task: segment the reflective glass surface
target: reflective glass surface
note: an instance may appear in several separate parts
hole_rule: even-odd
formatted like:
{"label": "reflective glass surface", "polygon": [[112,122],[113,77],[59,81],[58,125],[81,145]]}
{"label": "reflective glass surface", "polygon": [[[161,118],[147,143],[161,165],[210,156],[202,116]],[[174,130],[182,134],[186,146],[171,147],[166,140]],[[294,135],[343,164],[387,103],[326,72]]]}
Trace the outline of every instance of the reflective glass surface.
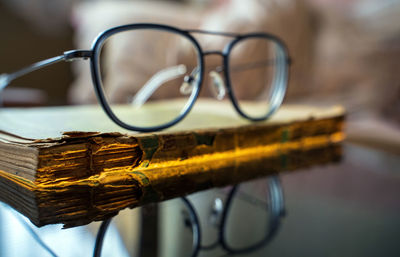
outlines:
{"label": "reflective glass surface", "polygon": [[[240,184],[233,196],[225,231],[221,229],[223,214],[233,187],[218,188],[190,195],[187,200],[191,205],[179,198],[130,210],[125,210],[113,219],[105,235],[102,256],[281,256],[353,256],[385,256],[394,257],[399,255],[400,251],[398,240],[400,233],[400,202],[398,198],[400,191],[400,177],[398,172],[400,165],[400,158],[396,154],[345,143],[343,160],[339,163],[318,166],[303,170],[280,173],[279,183],[283,193],[284,212],[279,217],[279,224],[277,231],[271,239],[261,246],[239,254],[236,250],[248,248],[263,237],[270,227],[268,221],[271,214],[270,204],[275,202],[268,199],[272,191],[268,190],[271,177],[262,178]],[[73,229],[61,230],[60,226],[48,226],[38,229],[2,204],[0,210],[0,256],[52,256],[34,238],[27,227],[34,231],[57,256],[90,256],[93,252],[94,240],[99,223]],[[193,225],[198,221],[200,230]],[[190,215],[194,209],[196,216]],[[221,243],[224,236],[225,244]]]}

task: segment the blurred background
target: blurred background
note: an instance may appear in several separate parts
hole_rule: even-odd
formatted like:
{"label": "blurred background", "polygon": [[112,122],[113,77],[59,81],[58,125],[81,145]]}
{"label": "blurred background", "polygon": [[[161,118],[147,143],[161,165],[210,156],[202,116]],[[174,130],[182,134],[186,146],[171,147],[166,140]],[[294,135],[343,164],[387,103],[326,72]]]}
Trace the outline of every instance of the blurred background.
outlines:
{"label": "blurred background", "polygon": [[[284,40],[294,61],[287,101],[302,101],[307,100],[315,102],[322,97],[326,101],[345,104],[352,111],[368,111],[398,119],[400,91],[398,69],[398,58],[400,54],[400,25],[398,15],[400,8],[400,1],[394,0],[373,1],[369,0],[336,1],[330,0],[253,0],[247,1],[231,0],[207,1],[203,0],[133,1],[36,0],[27,2],[20,0],[1,0],[0,5],[0,12],[2,39],[0,43],[0,72],[11,72],[39,60],[61,54],[65,50],[80,48],[88,48],[98,33],[112,26],[135,22],[151,22],[175,25],[184,28],[202,28],[238,32],[263,31],[276,34]],[[43,105],[59,105],[82,101],[74,99],[78,93],[73,93],[78,87],[90,90],[91,85],[80,85],[83,75],[81,70],[72,72],[68,65],[59,64],[20,79],[18,85],[42,90],[44,96]],[[90,80],[83,83],[91,84]]]}

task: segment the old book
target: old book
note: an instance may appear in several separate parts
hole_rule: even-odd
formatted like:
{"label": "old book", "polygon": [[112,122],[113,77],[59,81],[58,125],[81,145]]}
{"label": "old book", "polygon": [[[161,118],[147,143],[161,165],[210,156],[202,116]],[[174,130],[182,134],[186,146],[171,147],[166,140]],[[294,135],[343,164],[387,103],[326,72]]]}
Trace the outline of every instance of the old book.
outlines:
{"label": "old book", "polygon": [[[132,208],[149,202],[160,201],[202,190],[231,184],[282,171],[294,170],[318,164],[328,163],[339,159],[341,155],[340,143],[343,139],[344,110],[340,107],[320,108],[301,106],[283,106],[269,121],[253,123],[239,117],[228,103],[205,100],[197,102],[189,116],[176,126],[163,132],[151,133],[135,133],[123,130],[111,122],[99,107],[92,106],[15,109],[0,109],[0,199],[24,214],[37,226],[56,223],[62,223],[68,226],[80,225],[112,216],[122,209],[128,207]],[[161,113],[155,109],[154,117]]]}

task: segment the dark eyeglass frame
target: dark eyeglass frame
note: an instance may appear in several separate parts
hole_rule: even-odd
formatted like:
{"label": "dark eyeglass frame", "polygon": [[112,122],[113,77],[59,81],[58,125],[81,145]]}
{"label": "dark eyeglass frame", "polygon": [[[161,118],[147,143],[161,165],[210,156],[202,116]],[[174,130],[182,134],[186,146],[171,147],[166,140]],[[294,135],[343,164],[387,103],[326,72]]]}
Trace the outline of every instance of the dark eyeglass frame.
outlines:
{"label": "dark eyeglass frame", "polygon": [[[119,26],[111,28],[101,33],[94,41],[90,50],[72,50],[66,52],[62,55],[38,62],[32,65],[13,73],[0,75],[0,92],[15,79],[22,76],[39,69],[62,61],[73,61],[79,59],[90,59],[91,73],[95,92],[100,103],[103,109],[112,121],[118,125],[129,130],[141,132],[149,132],[158,131],[172,126],[181,121],[190,111],[197,99],[203,83],[204,71],[204,57],[208,55],[220,55],[223,59],[224,71],[228,95],[236,111],[243,117],[252,121],[260,121],[265,120],[273,114],[280,106],[284,98],[289,77],[289,66],[291,62],[286,46],[279,38],[273,35],[265,33],[258,33],[242,34],[208,31],[194,29],[190,30],[184,30],[174,27],[166,25],[147,23],[138,23]],[[108,38],[117,33],[140,29],[151,29],[170,32],[181,35],[190,41],[196,49],[198,61],[198,70],[199,78],[196,87],[194,87],[195,92],[191,94],[189,101],[178,117],[171,121],[162,125],[149,127],[139,127],[130,125],[124,122],[115,115],[106,98],[102,84],[100,70],[100,54],[103,45]],[[273,96],[271,100],[271,107],[266,115],[259,117],[251,117],[241,110],[239,103],[232,90],[229,64],[231,49],[238,43],[245,39],[251,38],[264,38],[273,41],[279,47],[280,61],[285,62],[279,64],[285,66],[284,81],[273,86]],[[220,36],[234,38],[225,47],[222,51],[203,51],[199,43],[191,34],[203,34]]]}

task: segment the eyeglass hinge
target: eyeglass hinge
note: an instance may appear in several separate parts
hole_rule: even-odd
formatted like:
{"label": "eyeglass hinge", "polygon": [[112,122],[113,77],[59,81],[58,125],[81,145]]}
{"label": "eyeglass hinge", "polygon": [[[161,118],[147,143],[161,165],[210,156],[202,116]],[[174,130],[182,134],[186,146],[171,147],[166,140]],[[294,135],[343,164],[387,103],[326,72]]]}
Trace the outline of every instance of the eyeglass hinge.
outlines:
{"label": "eyeglass hinge", "polygon": [[92,51],[90,50],[70,50],[72,51],[68,51],[64,52],[64,57],[65,61],[73,61],[78,59],[82,59],[86,60],[92,57]]}

